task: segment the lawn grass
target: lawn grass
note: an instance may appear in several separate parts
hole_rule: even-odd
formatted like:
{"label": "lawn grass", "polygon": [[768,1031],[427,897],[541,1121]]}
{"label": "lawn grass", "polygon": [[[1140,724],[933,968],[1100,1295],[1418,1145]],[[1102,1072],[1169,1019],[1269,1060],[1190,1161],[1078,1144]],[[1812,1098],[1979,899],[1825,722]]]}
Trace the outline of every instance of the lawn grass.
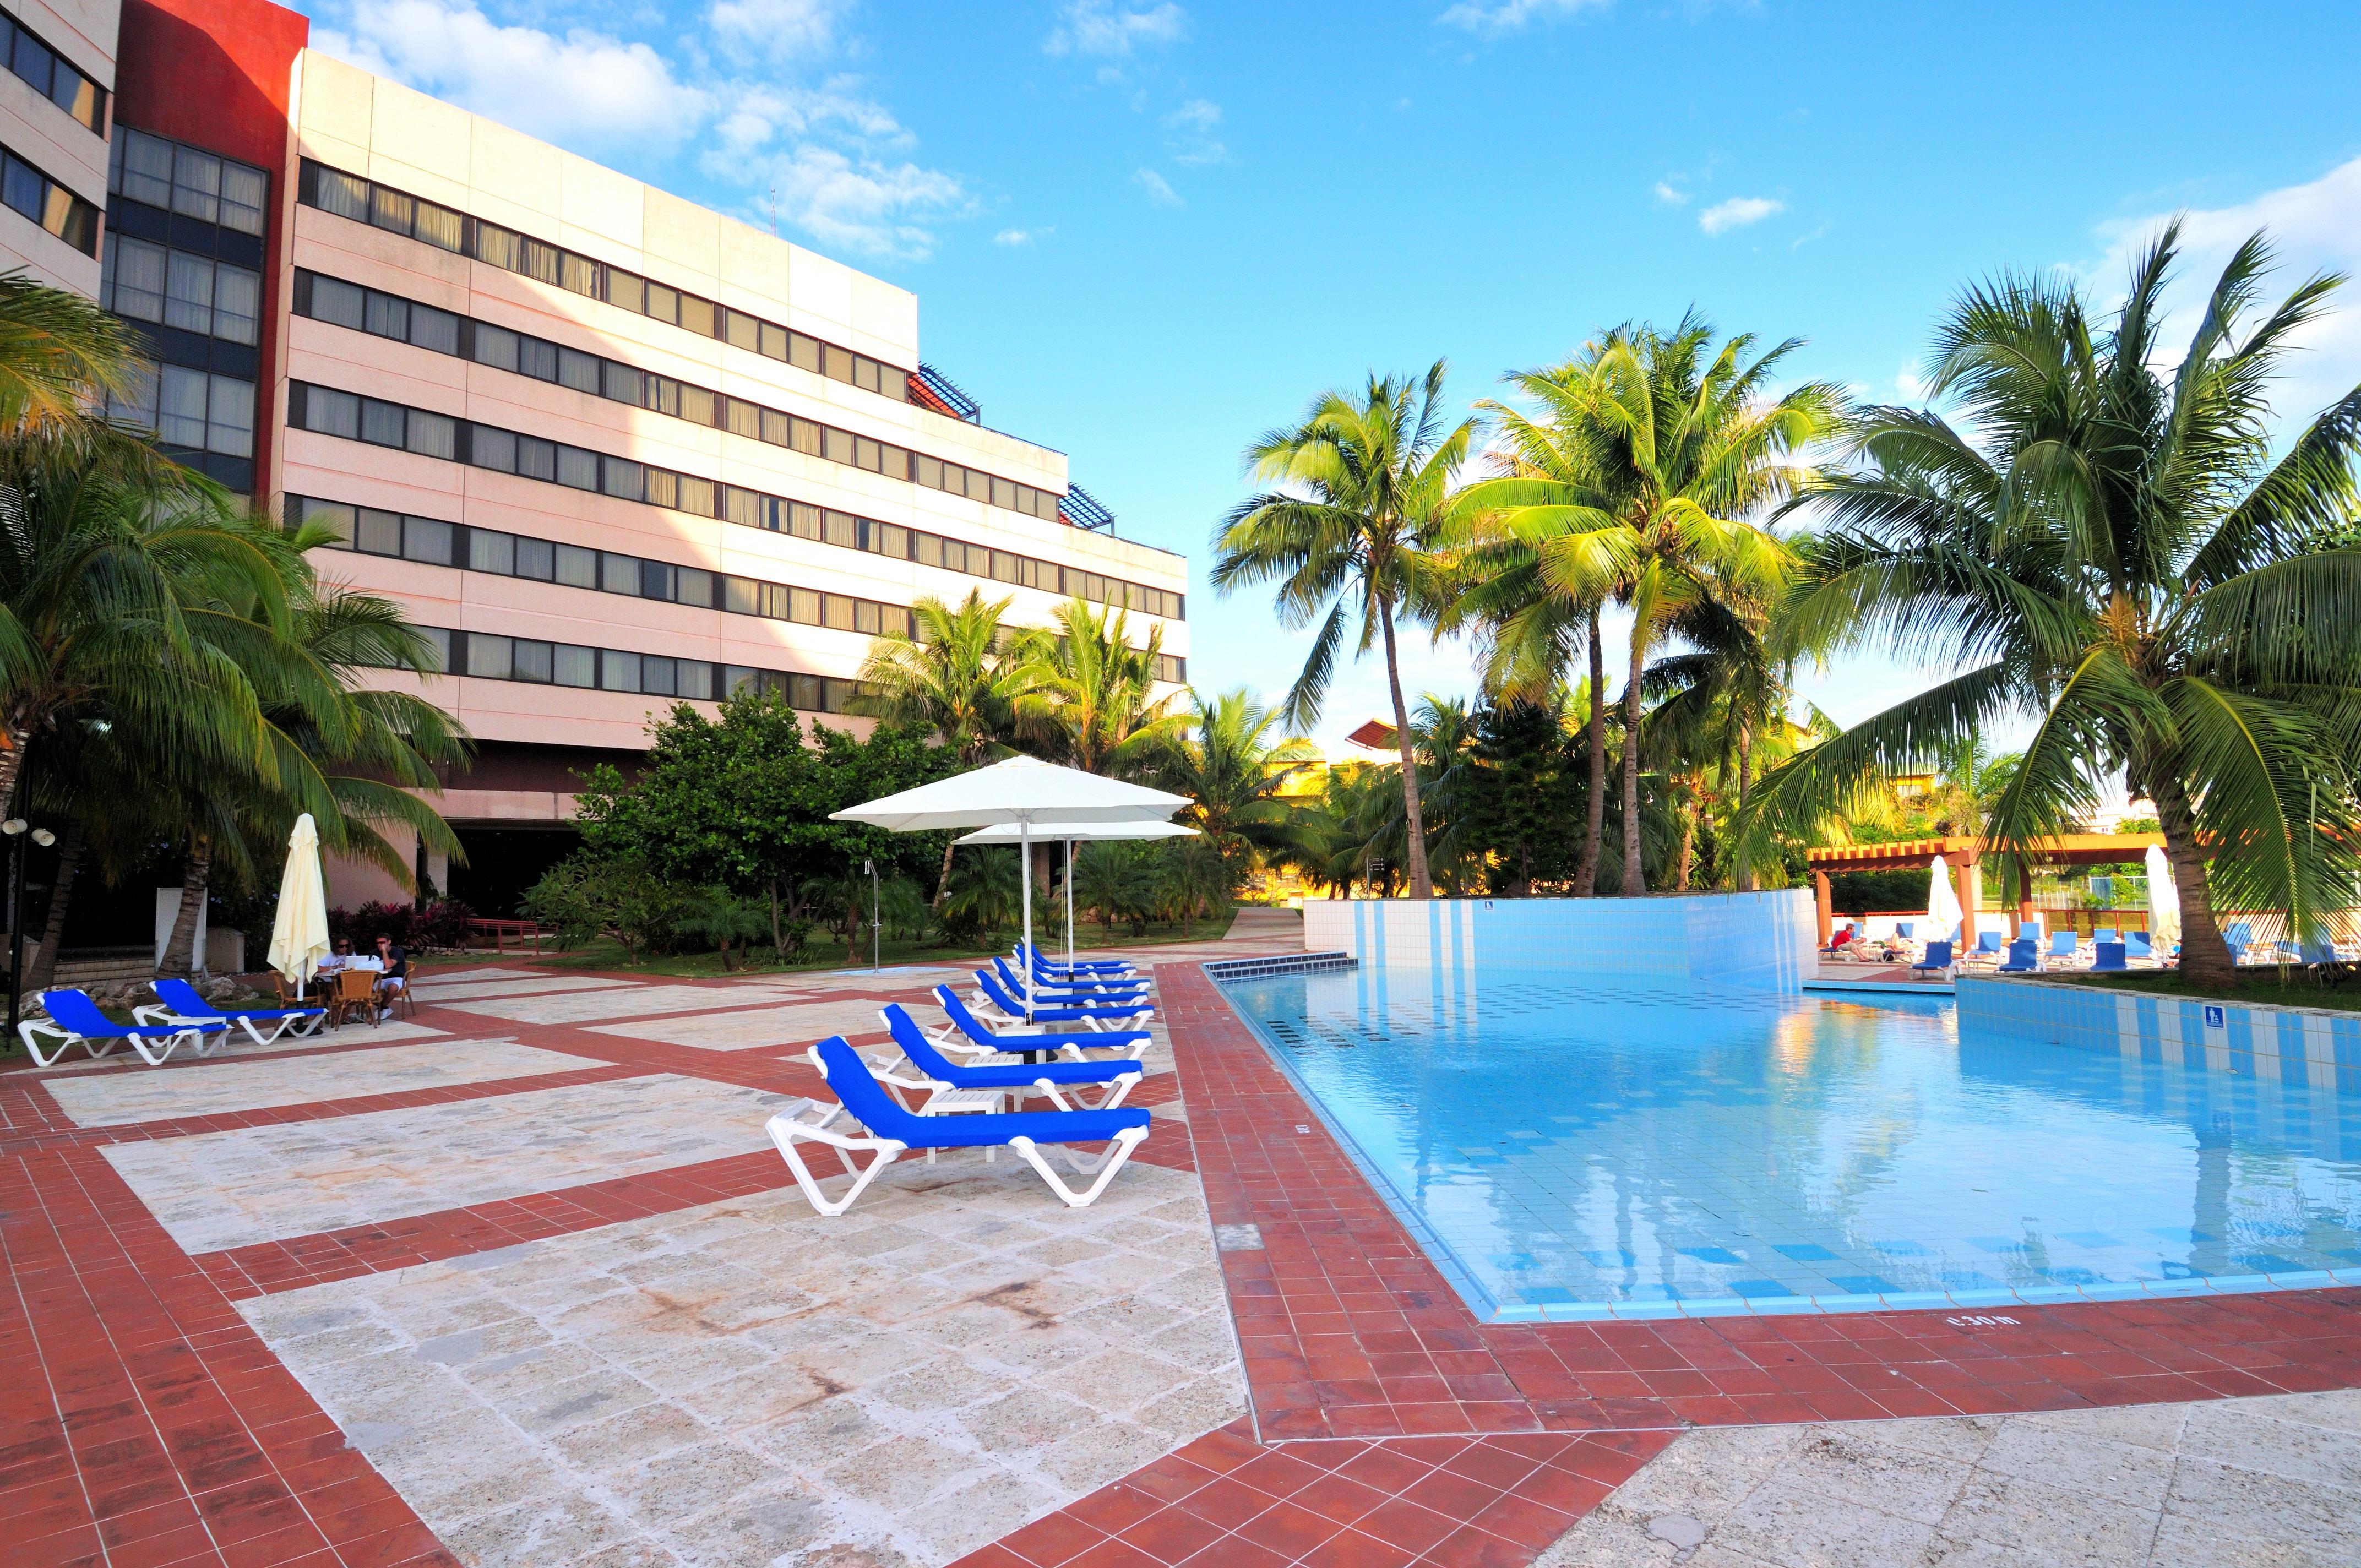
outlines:
{"label": "lawn grass", "polygon": [[2136,970],[2125,973],[2056,975],[2043,977],[2073,984],[2180,998],[2361,1013],[2361,975],[2343,984],[2326,983],[2299,971],[2290,971],[2283,981],[2277,967],[2245,970],[2232,985],[2191,985],[2179,970]]}
{"label": "lawn grass", "polygon": [[[856,972],[870,968],[870,948],[864,940],[855,961],[848,964],[840,939],[807,939],[804,955],[795,962],[780,963],[766,946],[759,944],[738,970],[725,970],[719,952],[660,955],[628,963],[619,944],[604,938],[583,948],[560,953],[544,943],[543,955],[535,960],[528,949],[521,958],[543,966],[663,977],[703,979],[836,970]],[[1093,924],[1075,927],[1075,950],[1164,945],[1220,939],[1234,917],[1234,913],[1196,921],[1185,934],[1178,923],[1151,923],[1145,936],[1133,936],[1127,925],[1118,924],[1111,932]],[[888,968],[908,965],[980,964],[994,953],[1005,954],[1014,943],[1014,933],[1005,932],[966,948],[889,939],[883,943],[879,962]],[[477,963],[521,957],[475,952],[424,961],[431,963]],[[1063,927],[1056,931],[1036,930],[1044,948],[1053,959],[1063,955]]]}

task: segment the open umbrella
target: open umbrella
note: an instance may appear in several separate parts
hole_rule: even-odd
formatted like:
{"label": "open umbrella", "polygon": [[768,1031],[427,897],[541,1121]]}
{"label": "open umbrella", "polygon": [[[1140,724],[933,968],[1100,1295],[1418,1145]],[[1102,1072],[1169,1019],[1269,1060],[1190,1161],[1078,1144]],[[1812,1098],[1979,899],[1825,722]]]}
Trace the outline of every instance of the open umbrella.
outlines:
{"label": "open umbrella", "polygon": [[1947,861],[1940,856],[1933,858],[1927,911],[1938,940],[1961,925],[1962,914]]}
{"label": "open umbrella", "polygon": [[1066,908],[1066,955],[1070,970],[1075,958],[1073,930],[1073,853],[1076,841],[1163,839],[1199,836],[1199,830],[1166,821],[1142,821],[1124,823],[1080,823],[1060,821],[990,827],[964,836],[956,841],[964,845],[1004,845],[1019,843],[1021,835],[1050,840],[1065,840]]}
{"label": "open umbrella", "polygon": [[304,984],[330,949],[326,916],[324,882],[314,820],[309,813],[298,817],[291,839],[267,959],[271,968],[295,982],[299,998]]}
{"label": "open umbrella", "polygon": [[2180,911],[2179,893],[2169,861],[2161,847],[2152,845],[2147,850],[2145,858],[2147,879],[2148,920],[2151,946],[2158,959],[2166,959],[2180,936]]}
{"label": "open umbrella", "polygon": [[1029,850],[1035,822],[1100,823],[1161,821],[1190,803],[1189,798],[1022,757],[1017,757],[830,814],[831,819],[862,822],[899,832],[1015,825],[1024,861],[1020,876],[1025,941],[1027,1022],[1031,1020],[1035,975],[1031,960],[1031,886]]}

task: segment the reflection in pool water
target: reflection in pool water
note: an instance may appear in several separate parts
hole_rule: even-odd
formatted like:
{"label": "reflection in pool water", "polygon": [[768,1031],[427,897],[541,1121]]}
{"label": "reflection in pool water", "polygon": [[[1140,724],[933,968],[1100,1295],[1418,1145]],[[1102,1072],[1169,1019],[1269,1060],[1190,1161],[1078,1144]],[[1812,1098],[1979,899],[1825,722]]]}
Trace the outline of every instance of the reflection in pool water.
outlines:
{"label": "reflection in pool water", "polygon": [[1394,967],[1237,981],[1224,988],[1480,1316],[1496,1321],[2008,1304],[2361,1282],[2361,1097],[1999,1037],[1961,1039],[1949,1001],[1747,994],[1703,997],[1567,983],[1534,970]]}

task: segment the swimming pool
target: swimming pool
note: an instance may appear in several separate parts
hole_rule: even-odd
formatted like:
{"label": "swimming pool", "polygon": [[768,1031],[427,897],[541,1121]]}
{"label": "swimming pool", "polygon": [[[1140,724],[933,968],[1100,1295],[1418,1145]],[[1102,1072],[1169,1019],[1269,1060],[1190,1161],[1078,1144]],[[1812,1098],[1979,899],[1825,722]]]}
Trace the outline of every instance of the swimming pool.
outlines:
{"label": "swimming pool", "polygon": [[1562,979],[1533,969],[1396,966],[1231,981],[1224,991],[1479,1317],[1495,1322],[2037,1303],[2361,1283],[2361,1096],[2049,1045],[1960,1036],[1949,1001],[1905,997],[1867,1001],[1761,992],[1704,996]]}

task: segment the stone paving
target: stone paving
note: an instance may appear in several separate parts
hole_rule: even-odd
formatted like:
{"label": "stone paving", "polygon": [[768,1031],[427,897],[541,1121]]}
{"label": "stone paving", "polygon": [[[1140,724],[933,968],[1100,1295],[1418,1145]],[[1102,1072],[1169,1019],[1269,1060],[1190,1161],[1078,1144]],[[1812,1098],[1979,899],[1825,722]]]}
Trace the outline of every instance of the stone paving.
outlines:
{"label": "stone paving", "polygon": [[1477,1325],[1193,967],[1293,935],[1278,920],[1263,935],[1152,949],[1162,1010],[1135,1095],[1157,1130],[1093,1209],[1066,1210],[1019,1161],[963,1151],[896,1164],[840,1220],[814,1215],[761,1130],[773,1108],[826,1091],[801,1052],[830,1032],[890,1062],[876,1009],[968,977],[947,966],[658,982],[499,962],[421,974],[420,1018],[148,1068],[115,1060],[0,1080],[0,1561],[60,1565],[778,1564],[789,1568],[1525,1564],[2354,1562],[2360,1554],[2361,1311],[2351,1293],[2296,1292],[1956,1326],[1923,1313],[1567,1332]]}

